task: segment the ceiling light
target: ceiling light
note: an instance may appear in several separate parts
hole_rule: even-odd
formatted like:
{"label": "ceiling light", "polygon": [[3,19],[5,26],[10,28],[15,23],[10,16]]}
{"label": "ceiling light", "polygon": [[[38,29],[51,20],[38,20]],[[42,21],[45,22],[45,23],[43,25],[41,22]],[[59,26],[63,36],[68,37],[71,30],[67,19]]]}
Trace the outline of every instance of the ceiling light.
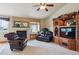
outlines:
{"label": "ceiling light", "polygon": [[45,6],[40,6],[40,9],[45,9],[47,7]]}

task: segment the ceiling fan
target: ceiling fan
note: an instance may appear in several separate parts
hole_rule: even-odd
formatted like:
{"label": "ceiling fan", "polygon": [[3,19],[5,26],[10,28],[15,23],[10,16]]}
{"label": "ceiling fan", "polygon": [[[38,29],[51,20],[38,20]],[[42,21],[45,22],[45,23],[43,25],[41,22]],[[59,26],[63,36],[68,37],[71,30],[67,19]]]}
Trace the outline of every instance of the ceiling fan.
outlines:
{"label": "ceiling fan", "polygon": [[41,9],[45,9],[43,10],[48,11],[48,8],[46,7],[53,7],[54,5],[53,4],[41,3],[39,5],[35,5],[32,7],[38,7],[37,10],[38,11]]}

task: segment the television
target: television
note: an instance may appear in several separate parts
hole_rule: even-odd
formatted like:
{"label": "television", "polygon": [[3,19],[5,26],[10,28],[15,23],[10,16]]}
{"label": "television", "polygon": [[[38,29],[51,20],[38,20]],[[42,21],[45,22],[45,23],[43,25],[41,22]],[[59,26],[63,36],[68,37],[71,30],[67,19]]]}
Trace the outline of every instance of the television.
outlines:
{"label": "television", "polygon": [[73,38],[74,39],[76,35],[75,30],[76,30],[75,27],[60,27],[60,37],[67,38],[71,38],[72,39]]}

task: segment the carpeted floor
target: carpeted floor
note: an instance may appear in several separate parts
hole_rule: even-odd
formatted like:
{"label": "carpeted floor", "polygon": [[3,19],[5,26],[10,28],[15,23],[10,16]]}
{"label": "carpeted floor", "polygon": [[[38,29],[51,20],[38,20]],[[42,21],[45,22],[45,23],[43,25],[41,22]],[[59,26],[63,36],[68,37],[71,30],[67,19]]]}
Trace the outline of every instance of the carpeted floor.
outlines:
{"label": "carpeted floor", "polygon": [[42,41],[32,40],[30,41],[28,41],[27,45],[24,49],[23,51],[17,51],[19,50],[12,51],[10,50],[9,45],[8,43],[4,44],[5,45],[0,46],[0,55],[79,55],[79,52],[76,52],[65,48],[60,46],[53,43],[41,42]]}

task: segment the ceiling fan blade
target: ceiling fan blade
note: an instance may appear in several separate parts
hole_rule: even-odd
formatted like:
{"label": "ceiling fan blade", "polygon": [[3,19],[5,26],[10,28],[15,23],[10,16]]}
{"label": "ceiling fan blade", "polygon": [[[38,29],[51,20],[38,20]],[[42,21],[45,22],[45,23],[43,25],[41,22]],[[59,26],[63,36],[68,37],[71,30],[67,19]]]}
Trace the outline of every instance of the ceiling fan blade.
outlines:
{"label": "ceiling fan blade", "polygon": [[42,5],[42,3],[39,4]]}
{"label": "ceiling fan blade", "polygon": [[46,6],[53,7],[55,5],[51,4],[47,4]]}
{"label": "ceiling fan blade", "polygon": [[39,8],[36,10],[39,11],[41,9]]}
{"label": "ceiling fan blade", "polygon": [[46,3],[40,3],[40,5],[46,5]]}
{"label": "ceiling fan blade", "polygon": [[39,7],[41,5],[33,5],[33,7]]}
{"label": "ceiling fan blade", "polygon": [[49,9],[45,8],[46,11],[49,11],[47,10]]}

